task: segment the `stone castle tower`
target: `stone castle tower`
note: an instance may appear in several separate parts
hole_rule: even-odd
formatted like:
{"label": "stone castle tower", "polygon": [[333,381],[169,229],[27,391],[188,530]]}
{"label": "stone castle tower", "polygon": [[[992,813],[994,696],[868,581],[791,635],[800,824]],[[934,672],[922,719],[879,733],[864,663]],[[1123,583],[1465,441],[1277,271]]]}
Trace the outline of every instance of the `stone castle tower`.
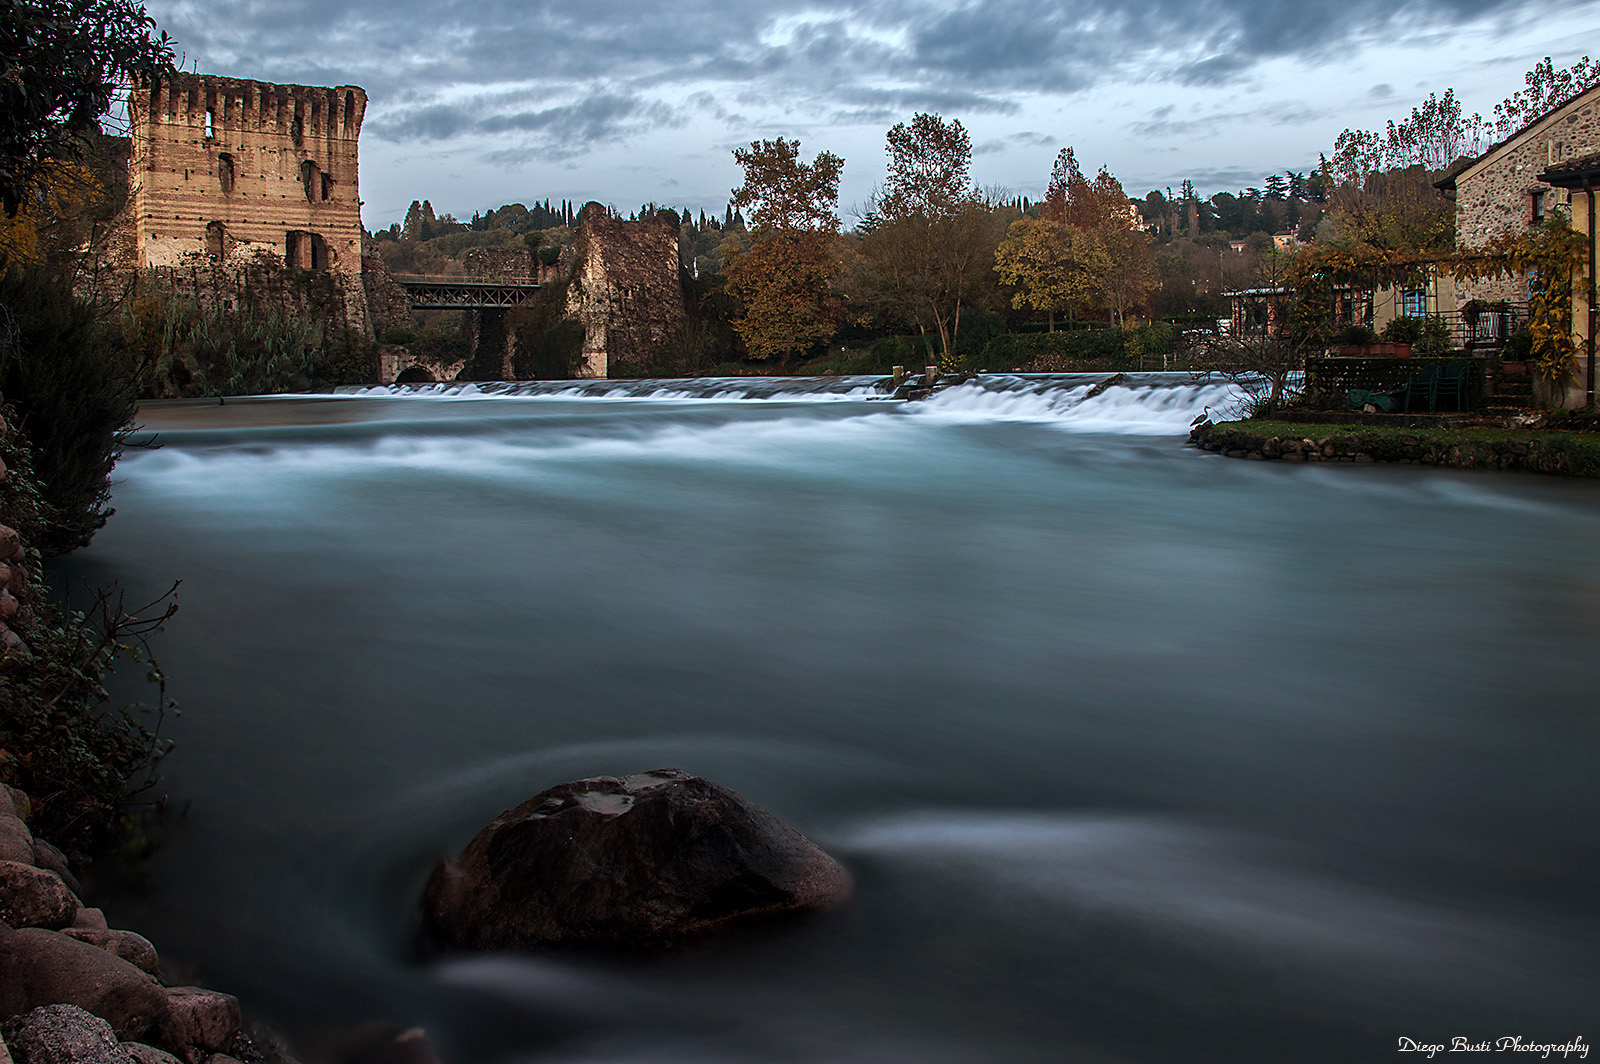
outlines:
{"label": "stone castle tower", "polygon": [[359,292],[361,254],[358,137],[367,100],[362,88],[290,86],[196,74],[178,74],[136,87],[129,105],[132,132],[130,201],[136,266],[225,265],[267,253],[291,267],[334,271],[351,279]]}

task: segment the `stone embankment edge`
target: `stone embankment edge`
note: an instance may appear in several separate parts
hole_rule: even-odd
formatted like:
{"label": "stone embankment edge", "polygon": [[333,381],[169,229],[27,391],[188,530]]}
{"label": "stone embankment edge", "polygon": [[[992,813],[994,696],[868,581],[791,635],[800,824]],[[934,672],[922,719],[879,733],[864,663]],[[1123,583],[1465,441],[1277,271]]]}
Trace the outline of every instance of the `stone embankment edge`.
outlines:
{"label": "stone embankment edge", "polygon": [[[1211,423],[1208,419],[1193,427],[1188,441],[1199,448],[1233,458],[1303,462],[1413,464],[1467,470],[1519,470],[1565,476],[1600,477],[1600,440],[1575,433],[1500,433],[1476,437],[1468,430],[1433,430],[1362,429],[1354,432],[1328,434],[1324,425],[1287,426],[1279,422],[1257,428],[1248,422]],[[1283,429],[1304,428],[1321,430],[1302,436]]]}
{"label": "stone embankment edge", "polygon": [[[282,1054],[263,1055],[245,1031],[239,1003],[233,996],[197,987],[171,986],[162,979],[155,947],[134,932],[110,928],[102,912],[81,902],[81,889],[59,850],[32,835],[26,825],[32,803],[25,793],[0,784],[0,996],[0,1019],[7,1041],[37,1044],[51,1061],[80,1059],[73,1047],[86,1042],[117,1045],[141,1064],[235,1064],[237,1052],[259,1061],[288,1062]],[[68,1053],[62,1057],[48,1055],[54,1050]]]}

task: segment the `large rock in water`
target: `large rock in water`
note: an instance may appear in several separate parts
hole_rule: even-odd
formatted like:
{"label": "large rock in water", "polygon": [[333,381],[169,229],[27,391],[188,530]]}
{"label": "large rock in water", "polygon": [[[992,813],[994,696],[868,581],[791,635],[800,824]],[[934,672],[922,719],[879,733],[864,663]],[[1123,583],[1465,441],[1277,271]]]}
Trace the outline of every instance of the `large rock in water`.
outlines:
{"label": "large rock in water", "polygon": [[755,916],[826,908],[843,900],[852,888],[849,873],[809,840],[741,796],[713,782],[670,768],[624,777],[602,777],[557,785],[498,817],[459,854],[437,864],[425,890],[424,911],[429,930],[444,945],[469,949],[532,948],[573,944],[660,947]]}

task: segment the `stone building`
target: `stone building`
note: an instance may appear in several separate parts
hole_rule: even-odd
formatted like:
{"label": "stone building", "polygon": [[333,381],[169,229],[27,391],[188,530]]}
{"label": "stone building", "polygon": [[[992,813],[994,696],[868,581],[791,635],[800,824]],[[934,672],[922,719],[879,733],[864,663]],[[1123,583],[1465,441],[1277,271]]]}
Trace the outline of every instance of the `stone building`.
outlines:
{"label": "stone building", "polygon": [[[1481,246],[1503,233],[1541,223],[1549,213],[1560,212],[1572,220],[1580,231],[1588,233],[1587,209],[1575,213],[1573,183],[1560,176],[1600,152],[1600,87],[1584,93],[1535,120],[1437,183],[1439,188],[1455,202],[1457,247]],[[1457,303],[1464,308],[1467,303],[1524,305],[1529,297],[1529,276],[1502,276],[1460,282]],[[1578,358],[1565,378],[1545,399],[1574,406],[1593,394],[1592,372],[1585,356]],[[1574,285],[1574,330],[1582,351],[1588,346],[1588,283],[1586,277]]]}
{"label": "stone building", "polygon": [[365,309],[361,305],[362,233],[360,214],[358,138],[367,100],[364,91],[355,85],[326,88],[290,86],[207,75],[179,73],[138,86],[130,99],[131,152],[129,213],[134,267],[229,267],[267,256],[288,267],[333,272],[347,281],[347,319],[365,326]]}
{"label": "stone building", "polygon": [[[1463,248],[1482,246],[1503,233],[1541,222],[1549,211],[1570,212],[1571,193],[1540,180],[1539,175],[1552,166],[1600,152],[1600,87],[1581,95],[1532,122],[1438,182],[1438,186],[1455,204],[1457,244]],[[1457,295],[1461,305],[1471,300],[1525,302],[1528,295],[1526,277],[1503,276],[1460,283]]]}

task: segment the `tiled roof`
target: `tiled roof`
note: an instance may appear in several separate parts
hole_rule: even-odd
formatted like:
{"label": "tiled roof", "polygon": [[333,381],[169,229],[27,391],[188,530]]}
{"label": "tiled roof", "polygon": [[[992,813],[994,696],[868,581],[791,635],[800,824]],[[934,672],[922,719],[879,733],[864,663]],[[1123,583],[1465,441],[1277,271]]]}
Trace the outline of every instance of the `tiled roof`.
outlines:
{"label": "tiled roof", "polygon": [[1566,176],[1591,176],[1600,171],[1600,151],[1550,166],[1539,176],[1539,180],[1549,183],[1559,183],[1550,179]]}

